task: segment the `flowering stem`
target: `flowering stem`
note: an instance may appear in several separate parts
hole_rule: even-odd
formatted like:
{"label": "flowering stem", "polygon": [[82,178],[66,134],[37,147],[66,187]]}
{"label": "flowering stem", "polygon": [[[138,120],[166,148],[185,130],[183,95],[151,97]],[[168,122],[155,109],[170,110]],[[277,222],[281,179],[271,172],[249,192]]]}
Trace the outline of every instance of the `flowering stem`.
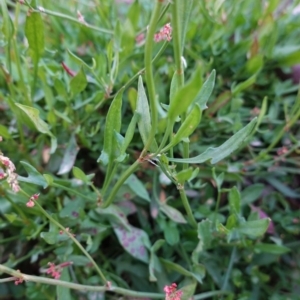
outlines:
{"label": "flowering stem", "polygon": [[42,8],[38,9],[36,9],[29,4],[28,1],[25,1],[25,4],[30,8],[32,12],[38,13],[42,13],[50,15],[64,19],[74,22],[86,27],[102,33],[111,34],[112,36],[113,32],[113,31],[98,27],[91,25],[87,23],[84,24],[79,20],[78,19],[68,15],[57,12],[56,12]]}
{"label": "flowering stem", "polygon": [[[181,34],[182,28],[180,28],[179,13],[179,9],[178,0],[173,0],[172,9],[172,16],[173,38],[173,43],[174,55],[176,66],[176,71],[178,86],[179,90],[184,84],[184,73],[183,66],[181,58],[182,54],[182,50],[183,48],[181,44]],[[188,159],[189,155],[189,144],[184,142],[183,143],[183,157]],[[181,114],[181,122],[183,123],[186,117],[186,113]],[[188,168],[188,164],[183,164],[183,169],[184,169]]]}
{"label": "flowering stem", "polygon": [[[12,269],[0,264],[0,272],[8,274],[14,277],[14,281],[17,278],[21,278],[26,281],[28,281],[45,284],[52,285],[61,286],[72,289],[86,291],[103,292],[107,291],[114,292],[118,294],[127,296],[143,298],[158,299],[164,299],[164,294],[133,291],[122,288],[112,286],[109,290],[106,286],[84,285],[48,278],[45,277],[28,275]],[[9,277],[6,281],[13,281]]]}
{"label": "flowering stem", "polygon": [[53,223],[58,227],[63,230],[65,234],[67,234],[70,238],[78,247],[85,255],[91,262],[93,266],[94,266],[103,282],[106,283],[107,281],[104,275],[94,260],[90,255],[72,234],[67,230],[58,222],[47,213],[37,201],[35,201],[35,203],[39,208],[42,213]]}
{"label": "flowering stem", "polygon": [[147,33],[145,45],[145,54],[144,58],[145,70],[145,76],[148,93],[149,99],[151,117],[151,121],[152,125],[150,133],[143,152],[146,152],[149,147],[152,143],[154,139],[157,127],[158,115],[156,104],[156,98],[155,100],[156,95],[153,74],[152,61],[152,57],[154,38],[157,22],[159,18],[162,5],[162,0],[157,0],[153,11]]}
{"label": "flowering stem", "polygon": [[[179,15],[179,9],[178,0],[173,0],[172,9],[172,16],[173,38],[173,43],[174,55],[176,66],[176,71],[178,87],[180,89],[184,84],[184,72],[181,58],[182,54],[182,50],[183,48],[181,44],[181,32],[182,28],[180,28]],[[180,190],[180,194],[183,205],[188,216],[189,223],[195,228],[197,228],[197,223],[194,217],[188,200],[183,186]],[[184,142],[183,143],[183,157],[188,159],[189,155],[189,144]],[[186,117],[185,113],[181,115],[181,122],[183,123]],[[185,169],[189,166],[187,164],[183,164],[183,169]],[[166,148],[169,149],[168,145]],[[172,141],[171,144],[172,146]]]}

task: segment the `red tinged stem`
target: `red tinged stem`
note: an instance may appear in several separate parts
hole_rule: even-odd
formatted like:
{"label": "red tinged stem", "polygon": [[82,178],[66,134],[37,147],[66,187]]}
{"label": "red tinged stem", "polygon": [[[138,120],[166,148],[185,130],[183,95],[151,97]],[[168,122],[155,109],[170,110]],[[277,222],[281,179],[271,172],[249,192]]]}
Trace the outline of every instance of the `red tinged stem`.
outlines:
{"label": "red tinged stem", "polygon": [[70,76],[74,77],[76,74],[76,72],[67,67],[65,63],[63,62],[61,62],[61,64],[63,68]]}

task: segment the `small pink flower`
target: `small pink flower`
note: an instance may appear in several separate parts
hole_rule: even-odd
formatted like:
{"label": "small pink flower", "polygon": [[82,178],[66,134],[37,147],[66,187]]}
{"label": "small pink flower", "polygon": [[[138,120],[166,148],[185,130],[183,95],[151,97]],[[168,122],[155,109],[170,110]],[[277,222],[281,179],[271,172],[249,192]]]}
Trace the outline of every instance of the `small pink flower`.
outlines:
{"label": "small pink flower", "polygon": [[6,173],[0,171],[0,180],[5,178],[7,176]]}
{"label": "small pink flower", "polygon": [[26,203],[26,206],[30,208],[33,207],[34,207],[35,204],[34,201],[30,200]]}
{"label": "small pink flower", "polygon": [[63,268],[68,266],[74,263],[70,261],[71,262],[65,262],[60,264],[56,266],[55,265],[54,263],[49,262],[48,265],[49,266],[46,270],[46,273],[51,275],[54,279],[59,279],[61,275],[62,270]]}
{"label": "small pink flower", "polygon": [[7,182],[10,186],[13,191],[15,192],[19,192],[20,188],[18,183],[17,178],[18,175],[15,173],[13,172],[16,170],[15,166],[11,160],[7,157],[3,156],[1,152],[0,153],[0,175],[1,173],[0,179],[1,179],[5,178],[3,176],[5,175]]}
{"label": "small pink flower", "polygon": [[145,41],[145,35],[144,33],[140,33],[140,34],[136,36],[135,40],[137,45],[142,45]]}
{"label": "small pink flower", "polygon": [[177,291],[177,284],[175,283],[173,283],[169,286],[165,286],[164,289],[165,294],[166,292],[165,300],[181,300],[181,299],[183,292],[180,290]]}
{"label": "small pink flower", "polygon": [[155,42],[166,41],[171,41],[172,37],[172,28],[170,23],[168,23],[164,25],[164,26],[159,32],[154,35],[154,40]]}
{"label": "small pink flower", "polygon": [[35,202],[33,201],[38,199],[40,194],[33,194],[35,195],[31,196],[29,200],[26,204],[26,206],[30,208],[33,207],[34,207],[35,203],[33,203]]}

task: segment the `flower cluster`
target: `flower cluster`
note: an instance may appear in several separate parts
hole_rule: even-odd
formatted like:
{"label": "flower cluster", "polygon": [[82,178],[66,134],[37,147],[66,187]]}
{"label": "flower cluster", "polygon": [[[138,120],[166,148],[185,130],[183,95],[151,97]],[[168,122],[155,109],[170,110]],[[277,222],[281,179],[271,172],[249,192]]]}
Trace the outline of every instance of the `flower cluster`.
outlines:
{"label": "flower cluster", "polygon": [[7,181],[11,188],[14,192],[19,192],[20,188],[17,180],[17,176],[18,176],[14,171],[16,170],[15,166],[12,162],[8,157],[3,156],[3,155],[0,151],[0,180],[6,178]]}
{"label": "flower cluster", "polygon": [[34,195],[30,197],[28,203],[27,201],[26,206],[30,208],[34,206],[35,205],[34,200],[37,200],[38,199],[40,194],[34,194]]}
{"label": "flower cluster", "polygon": [[171,41],[172,37],[172,28],[170,23],[168,23],[164,25],[164,26],[159,32],[154,35],[154,40],[155,42],[166,41]]}
{"label": "flower cluster", "polygon": [[74,263],[72,262],[65,262],[58,265],[57,266],[53,263],[49,262],[48,265],[49,266],[46,271],[46,273],[51,275],[54,279],[59,279],[61,275],[61,274],[63,268],[68,266]]}
{"label": "flower cluster", "polygon": [[165,300],[180,300],[182,296],[183,292],[180,290],[177,291],[177,284],[175,283],[173,283],[169,286],[165,286],[164,289],[165,294],[166,292]]}

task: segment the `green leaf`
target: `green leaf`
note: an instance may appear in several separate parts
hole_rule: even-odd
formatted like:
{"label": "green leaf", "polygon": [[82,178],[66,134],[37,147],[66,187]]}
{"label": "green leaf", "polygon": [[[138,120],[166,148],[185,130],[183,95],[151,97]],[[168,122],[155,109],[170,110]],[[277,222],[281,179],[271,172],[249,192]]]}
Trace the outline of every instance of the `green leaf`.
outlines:
{"label": "green leaf", "polygon": [[85,173],[79,168],[75,166],[74,166],[72,170],[73,172],[74,177],[78,179],[83,181],[84,183],[88,183],[89,181],[89,180]]}
{"label": "green leaf", "polygon": [[244,189],[241,193],[242,204],[245,205],[245,204],[249,204],[255,201],[259,198],[265,187],[265,185],[260,183],[259,183],[248,186]]}
{"label": "green leaf", "polygon": [[57,147],[57,140],[55,136],[53,135],[49,129],[48,124],[42,120],[39,116],[39,110],[35,108],[24,105],[17,103],[14,104],[23,111],[24,111],[27,116],[28,116],[35,126],[35,128],[40,132],[49,135],[51,138],[51,153],[54,153]]}
{"label": "green leaf", "polygon": [[204,162],[211,159],[211,163],[214,164],[220,161],[226,157],[239,148],[249,135],[250,136],[255,126],[257,118],[254,118],[250,123],[240,130],[219,147],[215,148],[210,147],[203,153],[195,157],[191,158],[184,159],[172,158],[168,158],[170,162],[186,163],[190,163],[195,164]]}
{"label": "green leaf", "polygon": [[142,182],[133,174],[132,174],[125,182],[136,195],[145,200],[149,202],[150,202],[150,199],[149,194]]}
{"label": "green leaf", "polygon": [[138,228],[136,228],[130,225],[128,225],[129,230],[128,230],[124,227],[120,225],[118,226],[114,226],[113,228],[118,239],[123,248],[131,255],[135,258],[147,263],[149,262],[149,256],[146,247],[149,242],[150,244],[148,236],[146,232]]}
{"label": "green leaf", "polygon": [[161,240],[157,240],[153,245],[151,248],[151,251],[155,252],[159,250],[165,243],[165,240],[159,239]]}
{"label": "green leaf", "polygon": [[76,95],[80,93],[86,88],[87,84],[87,79],[85,73],[83,69],[83,67],[81,67],[78,73],[73,77],[72,78],[70,82],[70,89],[73,95]]}
{"label": "green leaf", "polygon": [[111,104],[108,112],[106,117],[106,121],[104,133],[104,146],[101,154],[97,161],[99,161],[106,165],[110,162],[114,162],[114,159],[118,157],[116,135],[115,137],[115,132],[119,133],[121,126],[121,118],[122,98],[124,89],[121,89],[115,97]]}
{"label": "green leaf", "polygon": [[171,246],[173,246],[179,243],[180,238],[179,233],[177,226],[177,224],[173,222],[166,222],[164,229],[164,236],[167,243]]}
{"label": "green leaf", "polygon": [[76,139],[74,135],[71,135],[71,137],[68,144],[63,156],[62,162],[61,162],[59,170],[57,174],[60,175],[67,173],[71,170],[74,165],[79,148],[77,144]]}
{"label": "green leaf", "polygon": [[212,234],[211,229],[212,222],[210,220],[206,219],[207,220],[204,220],[199,223],[198,224],[198,229],[197,231],[199,240],[200,240],[201,245],[201,249],[206,249],[210,248],[213,238]]}
{"label": "green leaf", "polygon": [[300,46],[299,44],[293,45],[290,44],[286,45],[285,44],[280,46],[276,46],[272,55],[272,59],[285,66],[292,66],[300,63]]}
{"label": "green leaf", "polygon": [[195,264],[195,266],[194,264],[192,268],[192,272],[194,276],[194,278],[200,283],[204,283],[202,282],[204,277],[205,277],[205,273],[206,274],[204,265],[200,264]]}
{"label": "green leaf", "polygon": [[193,108],[192,110],[182,124],[177,132],[173,138],[171,143],[174,146],[179,143],[182,139],[184,139],[188,137],[192,134],[199,124],[201,120],[201,115],[202,113],[200,108],[197,103]]}
{"label": "green leaf", "polygon": [[253,237],[259,237],[263,235],[266,231],[269,225],[270,221],[270,219],[268,218],[263,219],[250,221],[248,221],[243,223],[238,226],[238,232]]}
{"label": "green leaf", "polygon": [[197,275],[199,274],[194,274],[191,272],[187,270],[180,265],[167,260],[162,258],[159,258],[162,264],[169,270],[174,271],[185,276],[194,278],[195,279],[201,284],[202,283],[202,279]]}
{"label": "green leaf", "polygon": [[162,272],[162,267],[160,262],[155,252],[159,250],[159,248],[166,242],[163,240],[159,240],[154,243],[150,250],[150,254],[149,271],[149,280],[156,283],[157,279],[154,273],[155,269],[158,272]]}
{"label": "green leaf", "polygon": [[0,136],[4,137],[3,138],[7,140],[11,138],[11,136],[7,128],[8,127],[3,126],[5,125],[0,125]]}
{"label": "green leaf", "polygon": [[[179,289],[183,292],[182,293],[181,300],[186,300],[193,299],[193,297],[195,294],[196,287],[197,285],[197,281],[194,279],[189,279],[189,281],[188,278],[185,281],[185,285]],[[187,280],[188,282],[188,283],[186,282]]]}
{"label": "green leaf", "polygon": [[181,53],[182,53],[184,48],[185,42],[186,33],[188,25],[189,21],[190,23],[190,18],[193,6],[193,0],[189,0],[191,1],[179,1],[177,2],[178,4],[179,22],[180,24],[179,28],[181,29],[180,34],[181,38],[180,39],[180,43]]}
{"label": "green leaf", "polygon": [[[142,78],[143,77],[139,76],[138,85],[138,91],[136,107],[136,111],[139,115],[138,126],[141,137],[144,144],[145,145],[146,145],[151,131],[151,121],[150,110],[147,98],[143,84]],[[149,149],[151,152],[155,152],[157,149],[157,145],[155,140],[154,142]]]}
{"label": "green leaf", "polygon": [[58,233],[56,232],[41,232],[40,234],[41,238],[43,238],[46,242],[47,243],[51,245],[53,245],[57,243],[57,241]]}
{"label": "green leaf", "polygon": [[201,88],[200,92],[199,92],[194,101],[196,103],[200,106],[200,108],[202,111],[206,109],[207,107],[207,105],[206,105],[211,95],[214,88],[215,82],[216,72],[217,71],[213,70]]}
{"label": "green leaf", "polygon": [[245,81],[240,83],[233,88],[232,89],[232,95],[235,96],[252,85],[253,84],[255,83],[257,75],[257,73],[253,75]]}
{"label": "green leaf", "polygon": [[6,1],[2,0],[0,1],[2,13],[1,15],[2,17],[2,27],[1,31],[4,35],[7,40],[9,40],[13,38],[14,34],[14,26],[9,14],[7,7]]}
{"label": "green leaf", "polygon": [[170,106],[168,112],[168,118],[170,123],[173,124],[178,116],[187,111],[188,107],[192,103],[199,91],[201,83],[201,73],[199,67],[194,73],[192,78],[190,79],[188,83],[176,92],[173,99],[171,99]]}
{"label": "green leaf", "polygon": [[[58,285],[56,288],[56,290],[57,300],[72,300],[72,298],[71,293],[69,288],[62,286]],[[66,282],[70,282],[71,280],[69,273],[69,269],[67,268],[63,268],[60,279],[61,280]]]}
{"label": "green leaf", "polygon": [[174,176],[177,182],[181,184],[184,184],[184,182],[190,180],[190,179],[193,175],[193,169],[191,166],[190,168],[184,169],[179,172]]}
{"label": "green leaf", "polygon": [[40,13],[32,12],[31,12],[27,14],[25,28],[25,34],[28,41],[30,52],[31,55],[34,62],[37,63],[44,51],[44,26],[42,18]]}
{"label": "green leaf", "polygon": [[54,181],[54,180],[52,176],[52,175],[47,174],[43,174],[43,176],[46,181],[48,186],[52,186],[51,185]]}
{"label": "green leaf", "polygon": [[178,81],[178,76],[177,71],[175,71],[172,78],[170,88],[169,102],[171,102],[174,97],[174,96],[178,90],[179,86]]}
{"label": "green leaf", "polygon": [[28,177],[18,176],[18,180],[24,182],[30,183],[41,186],[45,189],[48,185],[48,183],[44,177],[44,176],[39,173],[35,168],[26,162],[22,161],[19,163],[21,163],[28,174]]}
{"label": "green leaf", "polygon": [[269,244],[265,243],[259,243],[254,246],[254,251],[259,253],[261,252],[273,254],[278,255],[286,254],[284,253],[290,252],[290,250],[289,248],[282,245]]}
{"label": "green leaf", "polygon": [[287,197],[294,198],[300,198],[300,194],[296,192],[292,189],[286,185],[281,181],[274,177],[269,177],[265,179],[277,190],[285,196]]}
{"label": "green leaf", "polygon": [[230,190],[229,195],[229,202],[231,213],[239,214],[240,213],[241,201],[241,197],[239,192],[237,188],[235,187],[234,187]]}
{"label": "green leaf", "polygon": [[183,224],[187,223],[187,222],[183,216],[181,212],[174,208],[166,204],[162,204],[160,207],[160,210],[164,213],[172,220],[177,223],[179,223]]}
{"label": "green leaf", "polygon": [[70,56],[75,62],[81,64],[79,65],[83,65],[87,68],[91,70],[92,70],[96,69],[97,65],[96,66],[96,62],[94,58],[92,58],[92,64],[93,62],[92,66],[90,66],[83,61],[82,59],[77,56],[72,52],[70,51],[72,50],[68,49],[67,50]]}
{"label": "green leaf", "polygon": [[124,140],[121,151],[121,155],[125,153],[130,143],[131,142],[135,132],[136,125],[138,121],[140,116],[139,115],[137,112],[135,112],[127,129]]}

